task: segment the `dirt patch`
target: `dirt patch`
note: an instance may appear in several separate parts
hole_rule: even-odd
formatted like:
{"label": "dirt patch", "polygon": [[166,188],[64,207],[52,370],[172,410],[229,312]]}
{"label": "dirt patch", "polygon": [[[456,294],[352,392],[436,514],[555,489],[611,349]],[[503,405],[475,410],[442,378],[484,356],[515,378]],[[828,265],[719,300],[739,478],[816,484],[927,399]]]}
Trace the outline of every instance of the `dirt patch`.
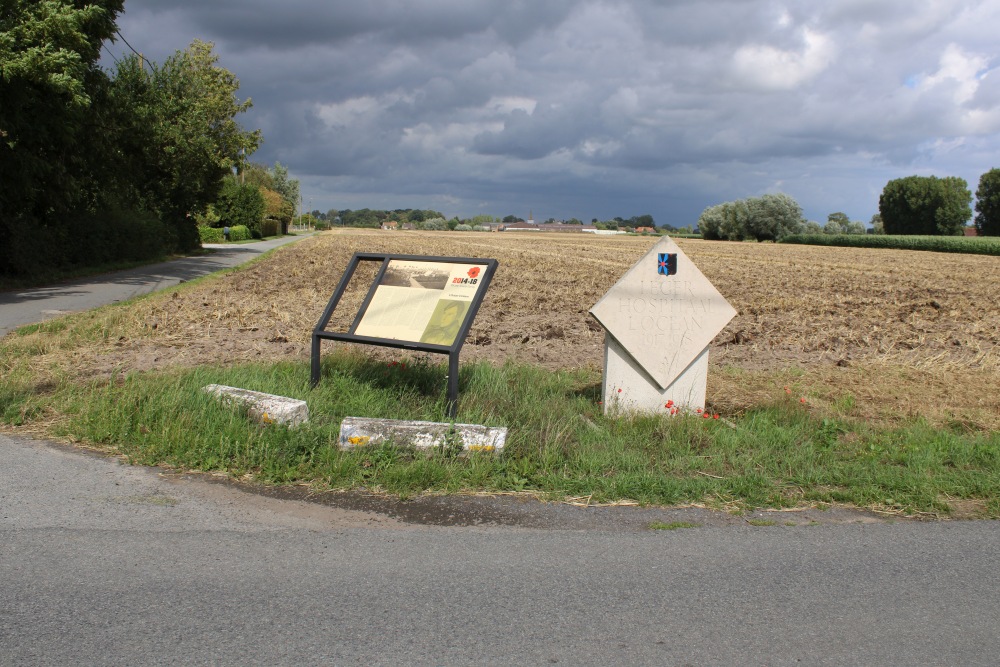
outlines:
{"label": "dirt patch", "polygon": [[[898,420],[916,415],[960,429],[1000,429],[1000,304],[994,291],[1000,282],[1000,260],[994,257],[920,252],[681,240],[679,244],[739,313],[712,344],[709,400],[715,408],[732,413],[784,397],[783,387],[791,387],[814,408],[866,419]],[[344,230],[301,241],[239,270],[129,305],[77,316],[76,327],[103,330],[102,342],[74,344],[71,330],[56,341],[42,332],[20,338],[15,344],[46,350],[31,362],[50,373],[105,377],[114,372],[248,361],[308,360],[311,332],[354,251],[497,258],[500,266],[461,355],[464,361],[483,359],[498,363],[510,359],[551,368],[601,368],[604,332],[587,311],[656,240],[642,237],[597,237],[589,235],[486,234]],[[358,288],[347,294],[330,329],[344,329],[363,296]],[[399,357],[400,351],[365,347],[372,354]],[[366,284],[360,274],[354,284]]]}

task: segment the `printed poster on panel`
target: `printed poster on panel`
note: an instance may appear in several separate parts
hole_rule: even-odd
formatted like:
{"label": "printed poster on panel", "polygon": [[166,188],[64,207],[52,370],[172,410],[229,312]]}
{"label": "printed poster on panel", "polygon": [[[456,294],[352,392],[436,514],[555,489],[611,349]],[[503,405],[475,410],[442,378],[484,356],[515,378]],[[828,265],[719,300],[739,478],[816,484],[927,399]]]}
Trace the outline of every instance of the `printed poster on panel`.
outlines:
{"label": "printed poster on panel", "polygon": [[390,260],[367,308],[353,333],[359,336],[450,346],[454,343],[480,285],[487,265],[471,264],[459,264],[405,260]]}

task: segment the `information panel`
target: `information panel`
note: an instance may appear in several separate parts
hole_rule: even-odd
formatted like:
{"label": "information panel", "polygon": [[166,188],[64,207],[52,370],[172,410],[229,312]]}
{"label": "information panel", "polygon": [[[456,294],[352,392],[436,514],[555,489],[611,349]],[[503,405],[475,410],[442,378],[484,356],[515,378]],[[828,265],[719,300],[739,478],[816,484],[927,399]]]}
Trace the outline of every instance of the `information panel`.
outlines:
{"label": "information panel", "polygon": [[[311,385],[315,386],[321,378],[320,352],[322,340],[350,342],[449,354],[448,395],[448,416],[455,417],[458,391],[458,356],[498,264],[495,259],[463,258],[357,253],[352,258],[325,310],[313,331],[311,361]],[[379,262],[381,266],[348,330],[339,332],[326,329],[360,262]]]}
{"label": "information panel", "polygon": [[423,261],[390,260],[367,305],[351,333],[360,336],[452,346],[483,282],[481,278],[488,268],[488,264],[459,264]]}

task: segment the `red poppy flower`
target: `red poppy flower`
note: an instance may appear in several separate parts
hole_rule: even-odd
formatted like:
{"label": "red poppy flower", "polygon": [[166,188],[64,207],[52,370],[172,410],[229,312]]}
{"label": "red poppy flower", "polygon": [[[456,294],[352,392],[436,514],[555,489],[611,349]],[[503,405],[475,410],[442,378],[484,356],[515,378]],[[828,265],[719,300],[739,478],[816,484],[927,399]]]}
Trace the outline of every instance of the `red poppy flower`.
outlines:
{"label": "red poppy flower", "polygon": [[468,276],[471,278],[477,278],[480,272],[480,267],[472,267],[468,272]]}

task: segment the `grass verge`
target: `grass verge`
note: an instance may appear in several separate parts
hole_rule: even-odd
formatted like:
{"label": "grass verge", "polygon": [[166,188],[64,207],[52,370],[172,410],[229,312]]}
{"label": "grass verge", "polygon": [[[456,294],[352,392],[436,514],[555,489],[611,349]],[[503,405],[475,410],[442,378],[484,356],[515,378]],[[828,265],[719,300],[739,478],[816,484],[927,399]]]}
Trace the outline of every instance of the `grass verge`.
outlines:
{"label": "grass verge", "polygon": [[[123,374],[84,386],[54,379],[43,386],[15,376],[0,389],[0,419],[11,425],[45,427],[48,434],[91,444],[126,455],[135,462],[226,473],[272,484],[305,483],[321,489],[367,489],[409,497],[420,493],[528,492],[550,499],[589,496],[594,504],[627,500],[659,505],[699,503],[722,508],[786,507],[817,502],[844,503],[885,511],[947,515],[955,502],[976,504],[980,516],[1000,517],[1000,433],[932,427],[919,418],[893,428],[816,413],[792,395],[719,420],[689,414],[676,417],[606,417],[600,408],[600,376],[592,371],[552,372],[525,365],[470,364],[462,369],[459,422],[509,427],[507,448],[502,455],[478,454],[462,457],[387,447],[342,452],[336,448],[340,422],[345,415],[445,421],[444,378],[446,366],[419,361],[391,365],[362,355],[337,352],[324,356],[323,378],[317,389],[309,390],[307,363],[195,368],[168,372]],[[244,412],[209,399],[200,389],[213,382],[307,400],[312,421],[296,429],[255,424]]]}

